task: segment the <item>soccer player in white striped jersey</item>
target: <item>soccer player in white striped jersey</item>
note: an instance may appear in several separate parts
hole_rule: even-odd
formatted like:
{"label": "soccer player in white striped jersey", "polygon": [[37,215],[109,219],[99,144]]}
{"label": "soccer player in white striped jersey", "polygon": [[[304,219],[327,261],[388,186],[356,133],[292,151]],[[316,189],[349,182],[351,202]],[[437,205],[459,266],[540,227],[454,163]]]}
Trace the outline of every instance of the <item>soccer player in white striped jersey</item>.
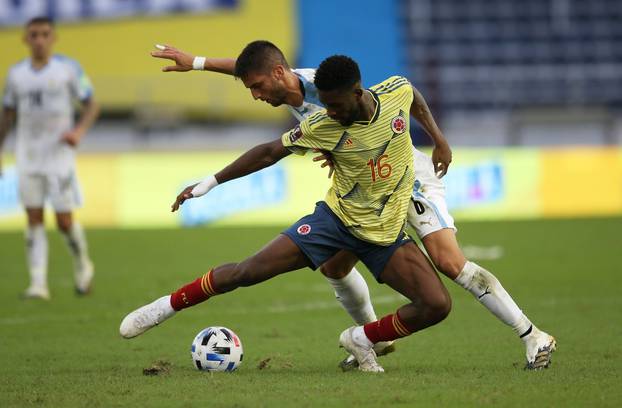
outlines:
{"label": "soccer player in white striped jersey", "polygon": [[[525,344],[528,370],[549,367],[551,354],[556,349],[556,341],[552,336],[536,328],[513,300],[493,274],[477,264],[466,259],[459,246],[455,234],[457,230],[445,203],[445,188],[441,179],[446,173],[451,160],[451,149],[437,125],[421,93],[413,88],[415,101],[411,112],[435,144],[431,158],[413,147],[415,175],[416,179],[408,213],[408,223],[416,232],[432,261],[438,270],[470,293],[496,317],[511,328]],[[152,52],[152,56],[170,60],[176,63],[162,69],[166,72],[183,72],[193,70],[203,70],[233,75],[237,63],[247,64],[246,75],[241,78],[253,97],[276,106],[285,105],[298,120],[302,120],[323,108],[314,83],[315,69],[291,69],[282,53],[275,45],[265,41],[256,41],[247,45],[237,59],[197,57],[169,46],[156,46],[160,50]],[[354,266],[356,259],[346,252],[342,252],[322,266],[321,270],[335,289],[337,298],[357,323],[367,320],[373,321],[375,315],[367,287],[364,280]],[[356,360],[342,361],[342,368],[348,368],[349,363]]]}
{"label": "soccer player in white striped jersey", "polygon": [[[47,280],[48,248],[44,224],[44,204],[48,199],[55,211],[58,228],[65,238],[74,260],[74,281],[77,294],[83,295],[89,292],[94,271],[88,252],[86,237],[79,223],[75,221],[72,212],[81,202],[75,166],[75,149],[98,115],[98,108],[93,98],[93,90],[89,80],[77,62],[69,58],[51,53],[56,38],[53,21],[45,17],[38,17],[29,21],[25,26],[24,41],[30,50],[30,57],[13,65],[9,71],[3,96],[3,114],[0,123],[0,151],[5,138],[16,118],[16,159],[20,200],[25,208],[28,220],[26,235],[27,257],[30,275],[30,285],[23,294],[25,298],[50,299]],[[73,105],[76,100],[82,104],[82,114],[75,125]]]}

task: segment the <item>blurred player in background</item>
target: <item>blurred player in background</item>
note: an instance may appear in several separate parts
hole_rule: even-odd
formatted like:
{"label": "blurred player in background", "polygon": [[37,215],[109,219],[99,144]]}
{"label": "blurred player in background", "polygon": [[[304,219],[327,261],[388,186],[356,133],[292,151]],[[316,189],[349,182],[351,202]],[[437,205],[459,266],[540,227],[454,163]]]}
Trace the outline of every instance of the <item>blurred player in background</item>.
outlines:
{"label": "blurred player in background", "polygon": [[[65,238],[74,259],[74,281],[77,294],[83,295],[89,292],[94,272],[88,253],[86,237],[80,224],[73,219],[72,212],[82,202],[75,167],[75,149],[98,115],[98,108],[93,98],[93,89],[88,78],[75,60],[51,53],[56,39],[54,23],[46,17],[38,17],[29,21],[25,26],[24,40],[30,51],[30,57],[15,64],[9,69],[3,100],[3,114],[0,123],[0,149],[12,123],[16,120],[16,157],[20,199],[27,213],[28,223],[26,234],[27,258],[30,274],[30,285],[23,294],[27,298],[50,299],[47,281],[48,247],[44,223],[44,204],[48,199],[55,211],[58,228]],[[74,101],[79,101],[82,106],[82,114],[74,125]]]}
{"label": "blurred player in background", "polygon": [[[434,120],[426,102],[420,92],[414,88],[415,107],[411,112],[435,144],[431,158],[413,147],[415,175],[416,179],[408,213],[408,222],[418,235],[432,261],[438,270],[474,296],[493,314],[500,320],[511,327],[524,343],[526,348],[527,369],[538,369],[549,366],[551,354],[557,345],[555,339],[532,324],[494,275],[474,262],[467,260],[458,245],[453,217],[449,214],[445,198],[445,187],[440,178],[445,175],[451,160],[451,151],[446,140]],[[282,52],[274,45],[266,41],[250,42],[237,59],[197,57],[169,46],[158,46],[159,50],[152,52],[152,56],[173,61],[175,65],[163,67],[164,72],[184,72],[192,70],[204,70],[231,75],[235,74],[236,62],[245,68],[239,77],[255,99],[260,99],[276,107],[284,104],[299,121],[323,108],[314,83],[315,69],[291,69]],[[334,287],[338,299],[357,323],[374,318],[373,308],[369,300],[368,289],[358,271],[350,266],[346,259],[335,258],[320,269]],[[348,366],[346,360],[341,367]]]}
{"label": "blurred player in background", "polygon": [[[291,153],[302,154],[314,149],[331,151],[336,175],[324,201],[317,203],[314,213],[303,217],[254,255],[243,261],[219,266],[176,291],[130,313],[121,323],[120,332],[123,337],[130,338],[139,335],[182,310],[202,302],[215,295],[260,283],[283,273],[307,267],[315,269],[345,249],[354,262],[360,258],[380,283],[385,283],[411,302],[379,320],[344,330],[340,337],[340,344],[357,359],[360,371],[384,372],[375,359],[374,344],[404,337],[442,321],[450,311],[451,303],[449,295],[428,259],[404,232],[408,207],[414,181],[408,112],[414,104],[413,89],[406,78],[394,76],[369,89],[362,89],[359,66],[347,56],[335,56],[325,59],[318,69],[315,81],[319,90],[318,95],[328,108],[308,117],[293,129],[275,140],[252,148],[221,171],[201,182],[186,188],[177,198],[172,207],[174,212],[185,200],[205,194],[216,185],[253,173],[274,164]],[[240,58],[236,65],[236,76],[242,76],[246,68]]]}

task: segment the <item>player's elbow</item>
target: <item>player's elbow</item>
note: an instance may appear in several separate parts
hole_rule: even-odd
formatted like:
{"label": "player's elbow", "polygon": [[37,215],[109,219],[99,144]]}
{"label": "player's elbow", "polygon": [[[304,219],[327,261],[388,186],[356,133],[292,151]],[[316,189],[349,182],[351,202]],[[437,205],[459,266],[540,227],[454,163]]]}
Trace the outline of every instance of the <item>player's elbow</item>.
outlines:
{"label": "player's elbow", "polygon": [[266,167],[276,163],[288,154],[287,150],[279,139],[275,141],[264,144],[264,149],[263,160],[266,166]]}

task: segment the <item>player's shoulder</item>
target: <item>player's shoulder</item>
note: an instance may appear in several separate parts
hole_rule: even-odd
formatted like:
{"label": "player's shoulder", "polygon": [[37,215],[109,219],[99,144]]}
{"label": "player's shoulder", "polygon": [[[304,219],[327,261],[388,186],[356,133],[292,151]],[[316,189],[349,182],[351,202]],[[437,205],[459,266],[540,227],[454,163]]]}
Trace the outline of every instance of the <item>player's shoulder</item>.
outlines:
{"label": "player's shoulder", "polygon": [[304,101],[318,106],[323,106],[319,98],[318,91],[314,83],[316,69],[306,68],[296,69],[292,70],[297,76],[300,80],[304,89]]}
{"label": "player's shoulder", "polygon": [[370,90],[379,95],[391,93],[396,92],[402,92],[406,90],[410,91],[411,85],[408,79],[402,76],[396,75],[388,78],[382,82],[371,87],[370,86]]}
{"label": "player's shoulder", "polygon": [[296,68],[291,70],[304,82],[308,82],[313,83],[315,77],[316,71],[316,69],[310,68]]}
{"label": "player's shoulder", "polygon": [[7,77],[11,78],[12,77],[19,74],[19,73],[24,71],[30,69],[30,59],[28,58],[23,58],[9,67],[7,74]]}
{"label": "player's shoulder", "polygon": [[303,126],[310,130],[311,132],[315,133],[334,130],[337,126],[341,126],[337,122],[329,118],[325,110],[321,110],[312,114],[308,117],[302,122]]}
{"label": "player's shoulder", "polygon": [[65,55],[61,54],[54,54],[51,59],[56,63],[72,70],[79,74],[83,73],[82,72],[82,68],[80,63],[75,59]]}

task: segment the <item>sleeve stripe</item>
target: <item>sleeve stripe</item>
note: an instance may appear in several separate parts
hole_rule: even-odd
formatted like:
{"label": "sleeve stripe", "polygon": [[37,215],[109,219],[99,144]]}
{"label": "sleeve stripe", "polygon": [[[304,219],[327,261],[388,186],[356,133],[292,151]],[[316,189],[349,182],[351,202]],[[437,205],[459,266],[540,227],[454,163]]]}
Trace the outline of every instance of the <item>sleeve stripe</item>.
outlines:
{"label": "sleeve stripe", "polygon": [[389,87],[378,92],[376,93],[379,94],[379,95],[389,93],[406,85],[410,85],[411,84],[407,81],[403,81],[405,82],[398,83]]}
{"label": "sleeve stripe", "polygon": [[387,89],[399,84],[404,84],[409,82],[405,77],[400,77],[388,83],[377,85],[376,87],[372,87],[371,89],[377,92],[383,92]]}
{"label": "sleeve stripe", "polygon": [[326,118],[327,118],[327,115],[325,113],[321,112],[313,116],[308,119],[307,120],[308,125],[311,126],[317,123]]}
{"label": "sleeve stripe", "polygon": [[389,86],[399,81],[403,81],[406,80],[405,78],[400,76],[394,79],[389,81],[390,82],[381,83],[375,86],[376,87],[378,88],[385,87]]}

